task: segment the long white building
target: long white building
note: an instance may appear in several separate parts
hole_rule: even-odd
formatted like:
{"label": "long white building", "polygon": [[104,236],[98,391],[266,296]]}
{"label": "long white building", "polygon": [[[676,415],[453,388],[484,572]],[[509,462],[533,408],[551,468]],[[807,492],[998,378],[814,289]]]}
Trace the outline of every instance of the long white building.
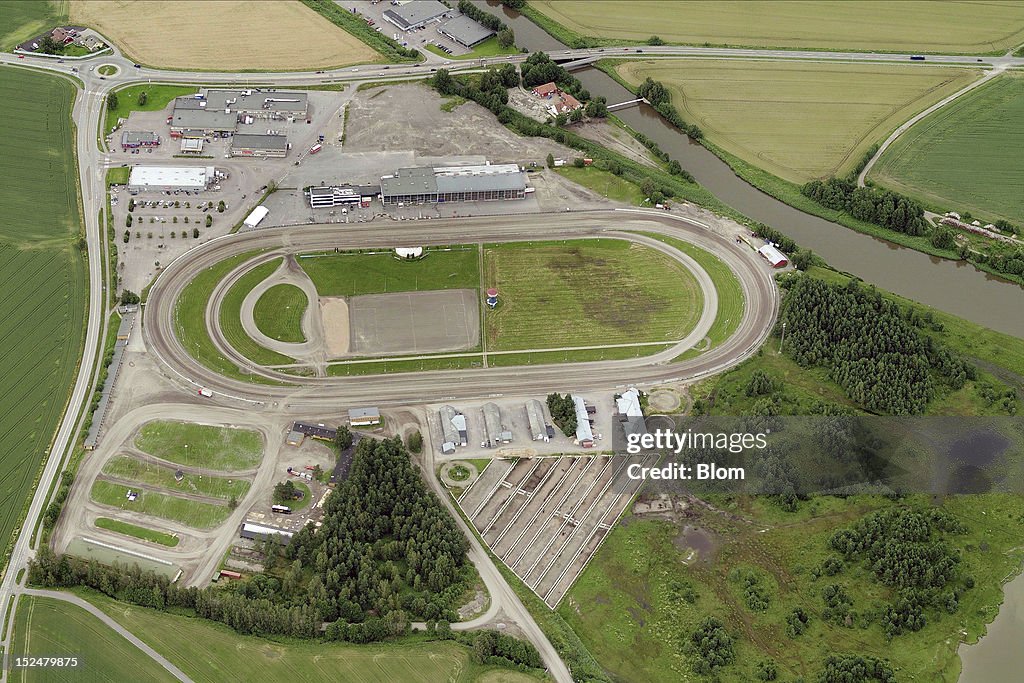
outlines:
{"label": "long white building", "polygon": [[149,191],[185,190],[192,191],[203,191],[213,182],[216,176],[214,167],[158,166],[134,166],[131,170],[129,179],[128,188],[130,192]]}

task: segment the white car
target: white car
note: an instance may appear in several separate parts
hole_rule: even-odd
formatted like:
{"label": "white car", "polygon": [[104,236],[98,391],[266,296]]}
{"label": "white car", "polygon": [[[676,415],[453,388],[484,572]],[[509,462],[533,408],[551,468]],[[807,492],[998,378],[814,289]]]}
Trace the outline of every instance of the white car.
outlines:
{"label": "white car", "polygon": [[213,392],[206,388],[200,388],[197,394],[203,397],[210,398],[213,396]]}

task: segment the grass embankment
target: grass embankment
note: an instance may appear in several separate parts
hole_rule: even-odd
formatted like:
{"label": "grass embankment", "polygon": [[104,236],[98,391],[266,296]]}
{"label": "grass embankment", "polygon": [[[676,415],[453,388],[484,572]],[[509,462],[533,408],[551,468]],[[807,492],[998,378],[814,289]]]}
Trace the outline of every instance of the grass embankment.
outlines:
{"label": "grass embankment", "polygon": [[1024,118],[1024,74],[1007,73],[978,88],[914,125],[883,154],[871,171],[869,179],[918,199],[938,213],[951,210],[993,220],[1004,219],[1024,228],[1024,155],[1019,153],[1024,147],[1024,126],[1019,125]]}
{"label": "grass embankment", "polygon": [[[894,597],[892,591],[879,583],[869,568],[846,565],[838,575],[816,577],[814,572],[830,554],[827,542],[832,534],[869,511],[897,504],[880,497],[812,498],[790,514],[767,498],[717,502],[731,515],[695,508],[686,524],[701,527],[714,552],[686,565],[687,535],[680,524],[631,518],[613,531],[557,611],[615,676],[623,680],[676,680],[691,668],[683,642],[705,616],[716,616],[735,640],[735,662],[715,672],[722,682],[757,680],[756,664],[772,658],[779,668],[780,680],[801,676],[814,679],[828,654],[847,652],[889,659],[902,680],[955,681],[960,666],[955,652],[961,628],[969,640],[977,636],[1001,599],[1001,582],[1021,567],[1020,534],[1024,532],[1024,498],[996,494],[947,498],[942,505],[968,527],[968,534],[948,536],[961,559],[962,570],[975,578],[975,588],[962,593],[956,614],[927,609],[927,625],[920,631],[887,639],[875,612]],[[876,615],[865,624],[834,625],[822,619],[822,588],[833,583],[843,584],[857,614]],[[765,611],[750,610],[731,572],[738,567],[756,572],[769,604]],[[796,638],[786,634],[786,617],[794,607],[802,607],[811,617],[808,631]],[[926,507],[931,504],[921,496],[903,502]]]}
{"label": "grass embankment", "polygon": [[490,244],[485,247],[485,286],[499,289],[499,306],[486,314],[487,346],[488,350],[511,350],[565,346],[678,340],[686,336],[699,319],[703,301],[702,294],[693,275],[682,265],[658,251],[618,239]]}
{"label": "grass embankment", "polygon": [[363,363],[336,363],[328,366],[328,376],[351,376],[441,370],[466,369],[477,367],[482,367],[482,355],[476,354],[469,356],[461,356],[449,358],[427,358],[411,360],[400,360],[378,361]]}
{"label": "grass embankment", "polygon": [[197,360],[207,367],[227,377],[263,384],[280,384],[261,377],[244,372],[218,350],[208,333],[205,321],[206,307],[215,287],[231,270],[260,252],[254,251],[228,258],[201,272],[183,290],[175,303],[174,314],[175,330],[178,338],[184,348]]}
{"label": "grass embankment", "polygon": [[670,43],[794,49],[805,48],[839,50],[981,54],[1001,54],[1024,41],[1024,7],[1012,0],[992,3],[958,3],[902,2],[881,14],[874,2],[856,1],[837,4],[828,0],[781,4],[768,1],[736,3],[722,3],[711,0],[688,2],[683,13],[670,3],[647,0],[603,5],[600,12],[595,12],[593,3],[585,0],[532,0],[524,13],[532,19],[540,15],[539,25],[566,44],[580,46],[645,41],[653,34]]}
{"label": "grass embankment", "polygon": [[858,65],[796,61],[696,60],[623,61],[616,69],[620,76],[634,87],[649,77],[665,85],[684,120],[698,122],[706,139],[725,150],[788,181],[798,183],[829,176],[844,176],[857,165],[869,148],[906,120],[981,76],[981,71],[952,67],[923,69],[914,65],[863,64]]}
{"label": "grass embankment", "polygon": [[638,186],[608,171],[601,170],[592,166],[581,168],[573,166],[564,166],[553,169],[556,173],[576,183],[594,191],[611,200],[635,206],[642,206],[645,202],[645,197]]}
{"label": "grass embankment", "polygon": [[480,285],[478,247],[463,245],[450,248],[430,248],[423,259],[408,261],[397,259],[392,252],[378,253],[345,252],[338,254],[311,255],[300,257],[299,262],[314,283],[320,296],[353,296],[367,294],[450,289],[478,289]]}
{"label": "grass embankment", "polygon": [[58,683],[80,681],[136,681],[140,683],[173,683],[176,679],[138,648],[81,607],[56,599],[22,595],[18,602],[9,657],[78,657],[77,667],[37,669],[11,668],[9,681],[15,682],[44,681]]}
{"label": "grass embankment", "polygon": [[68,0],[38,0],[34,2],[27,2],[23,0],[0,0],[0,15],[5,19],[0,27],[0,50],[9,51],[21,43],[66,22],[68,14]]}
{"label": "grass embankment", "polygon": [[270,287],[258,300],[254,309],[253,315],[257,328],[268,337],[284,342],[300,343],[307,341],[301,329],[301,321],[309,302],[305,293],[298,287],[288,284],[281,284]]}
{"label": "grass embankment", "polygon": [[100,528],[115,532],[124,535],[156,543],[168,547],[174,547],[178,545],[180,539],[177,535],[161,532],[118,520],[100,517],[95,520],[95,525]]}
{"label": "grass embankment", "polygon": [[111,476],[145,485],[153,486],[173,492],[189,493],[228,500],[233,497],[241,499],[249,489],[250,482],[244,479],[213,476],[206,469],[200,474],[184,473],[180,482],[175,479],[176,468],[157,465],[127,456],[117,456],[109,460],[103,467],[103,472]]}
{"label": "grass embankment", "polygon": [[[107,109],[105,114],[104,127],[105,134],[110,134],[122,118],[127,119],[133,111],[156,111],[164,109],[173,99],[179,96],[191,95],[197,92],[197,88],[193,86],[184,86],[153,84],[136,84],[116,91],[118,106],[113,109]],[[146,96],[145,104],[139,105],[139,98],[144,92]]]}
{"label": "grass embankment", "polygon": [[[243,671],[249,683],[279,683],[283,679],[294,679],[297,671],[301,671],[301,680],[316,683],[356,680],[366,683],[434,683],[439,680],[456,683],[527,683],[538,679],[528,674],[472,663],[468,648],[452,642],[421,642],[411,637],[407,642],[361,645],[296,640],[277,642],[252,636],[243,636],[220,624],[135,606],[126,610],[126,605],[91,591],[81,594],[177,666],[196,683],[219,683]],[[196,643],[203,643],[204,657],[195,657]]]}
{"label": "grass embankment", "polygon": [[294,359],[261,346],[246,333],[241,323],[241,307],[243,301],[250,291],[273,273],[282,264],[279,258],[253,268],[241,276],[226,292],[222,301],[219,314],[220,328],[227,342],[237,351],[250,360],[261,365],[279,365],[293,363]]}
{"label": "grass embankment", "polygon": [[614,347],[597,349],[587,349],[568,351],[556,351],[502,354],[492,354],[488,356],[488,365],[493,367],[547,364],[609,360],[620,360],[652,355],[669,348],[670,344],[655,344],[653,345]]}
{"label": "grass embankment", "polygon": [[[93,484],[90,494],[91,499],[98,503],[141,514],[153,516],[183,524],[198,529],[211,529],[222,523],[231,513],[231,509],[226,505],[217,505],[155,492],[138,486],[126,486],[104,480],[96,480]],[[133,502],[128,500],[128,492],[137,493],[137,497]]]}
{"label": "grass embankment", "polygon": [[259,433],[251,430],[166,421],[154,421],[143,426],[135,440],[135,446],[146,453],[176,464],[224,472],[228,471],[247,470],[257,467],[262,459],[263,453],[262,437]]}
{"label": "grass embankment", "polygon": [[462,55],[449,55],[432,44],[423,45],[426,49],[433,53],[443,57],[458,60],[467,60],[517,54],[520,51],[514,46],[506,48],[499,45],[497,36],[492,36],[472,48],[470,52]]}
{"label": "grass embankment", "polygon": [[[6,549],[22,516],[68,400],[80,359],[84,339],[88,287],[71,112],[75,90],[69,80],[11,67],[0,70],[0,97],[10,109],[5,116],[5,134],[0,136],[0,167],[6,174],[0,189],[0,288],[4,293],[0,306],[0,474],[0,549]],[[43,18],[33,8],[2,10],[5,28],[14,24],[6,18]]]}

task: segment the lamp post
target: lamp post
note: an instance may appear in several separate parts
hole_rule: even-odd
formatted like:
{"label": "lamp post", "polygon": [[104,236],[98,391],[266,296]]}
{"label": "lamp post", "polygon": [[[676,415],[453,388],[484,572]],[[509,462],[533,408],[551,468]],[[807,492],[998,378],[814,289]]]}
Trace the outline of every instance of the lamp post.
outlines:
{"label": "lamp post", "polygon": [[782,325],[782,333],[780,341],[779,351],[780,355],[782,352],[785,334],[786,326],[786,322],[784,321]]}

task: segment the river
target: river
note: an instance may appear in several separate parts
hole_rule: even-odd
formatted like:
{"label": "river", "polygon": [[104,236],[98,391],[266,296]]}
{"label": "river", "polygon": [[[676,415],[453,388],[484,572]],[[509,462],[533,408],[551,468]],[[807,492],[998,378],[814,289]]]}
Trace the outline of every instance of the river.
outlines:
{"label": "river", "polygon": [[[690,140],[646,105],[616,111],[616,116],[654,141],[720,200],[752,219],[773,227],[818,254],[834,268],[853,274],[881,288],[996,330],[1024,338],[1024,291],[1017,285],[984,273],[968,263],[936,258],[853,230],[798,210],[762,192],[737,176],[727,164],[703,146]],[[526,18],[492,0],[475,0],[475,4],[497,14],[515,31],[516,44],[529,50],[563,50],[567,48]],[[573,73],[591,93],[606,97],[609,104],[635,99],[634,95],[598,69],[587,68]]]}
{"label": "river", "polygon": [[994,681],[1006,681],[1019,680],[1024,667],[1024,650],[1021,646],[1021,635],[1024,631],[1024,572],[1004,586],[1004,601],[996,618],[988,627],[986,635],[973,645],[961,645],[958,651],[962,661],[962,670],[959,683],[988,683]]}

